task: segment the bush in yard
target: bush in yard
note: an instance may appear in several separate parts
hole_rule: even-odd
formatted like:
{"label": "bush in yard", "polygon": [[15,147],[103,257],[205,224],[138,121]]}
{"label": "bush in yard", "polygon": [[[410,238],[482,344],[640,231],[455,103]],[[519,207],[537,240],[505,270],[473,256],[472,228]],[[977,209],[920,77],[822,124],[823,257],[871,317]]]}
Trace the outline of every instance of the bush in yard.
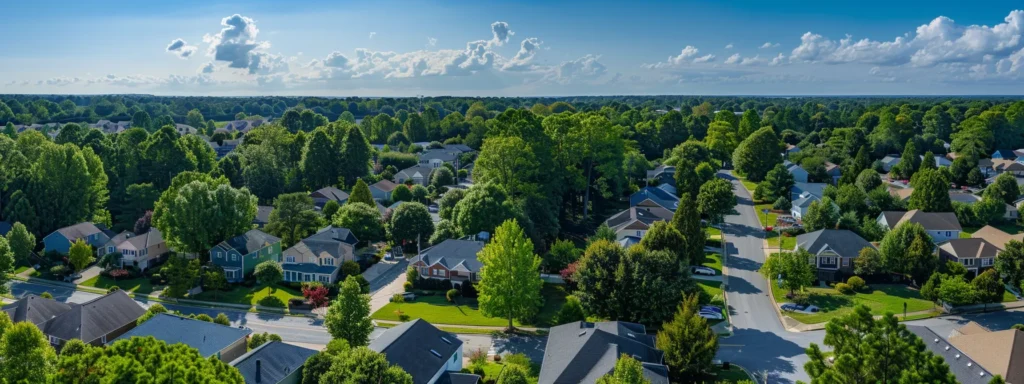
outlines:
{"label": "bush in yard", "polygon": [[454,302],[455,298],[459,296],[460,291],[455,289],[451,289],[447,291],[446,295],[446,299],[450,302]]}
{"label": "bush in yard", "polygon": [[217,313],[219,314],[215,317],[213,322],[217,324],[228,326],[230,326],[230,320],[225,313]]}
{"label": "bush in yard", "polygon": [[493,361],[496,362],[500,362],[502,360],[502,356],[500,354],[496,354],[493,358]]}
{"label": "bush in yard", "polygon": [[357,275],[361,273],[360,265],[357,262],[349,260],[344,262],[340,268],[344,278],[351,275]]}
{"label": "bush in yard", "polygon": [[160,284],[163,282],[161,274],[157,273],[155,273],[149,277],[151,278],[149,279],[151,284]]}
{"label": "bush in yard", "polygon": [[792,204],[789,199],[783,197],[779,197],[773,204],[772,208],[777,211],[784,211],[788,210],[792,208]]}
{"label": "bush in yard", "polygon": [[206,314],[200,314],[193,317],[197,320],[198,320],[211,323],[213,322],[213,318],[210,316]]}
{"label": "bush in yard", "polygon": [[419,279],[419,275],[418,270],[414,267],[411,266],[407,268],[406,275],[407,282],[415,282]]}
{"label": "bush in yard", "polygon": [[838,283],[834,285],[836,290],[837,291],[843,294],[851,294],[855,293],[855,290],[849,284],[845,283]]}
{"label": "bush in yard", "polygon": [[1001,302],[1005,291],[1004,285],[1000,279],[997,272],[993,269],[988,269],[974,278],[971,282],[977,293],[979,302],[990,303],[997,303]]}
{"label": "bush in yard", "polygon": [[50,268],[50,273],[55,277],[62,277],[69,273],[69,269],[67,266],[63,265],[57,265]]}
{"label": "bush in yard", "polygon": [[566,301],[553,319],[554,324],[563,324],[578,321],[586,321],[586,315],[580,300],[574,296],[570,295],[566,297]]}
{"label": "bush in yard", "polygon": [[412,282],[408,281],[406,281],[403,285],[404,290],[405,292],[409,292],[413,290],[414,286]]}
{"label": "bush in yard", "polygon": [[283,280],[283,268],[276,261],[268,260],[257,265],[253,274],[259,283],[265,285],[273,285]]}
{"label": "bush in yard", "polygon": [[319,308],[325,306],[329,300],[328,296],[329,290],[323,284],[317,283],[310,283],[308,284],[303,284],[302,289],[302,295],[309,303],[314,308]]}
{"label": "bush in yard", "polygon": [[287,306],[280,298],[270,295],[272,296],[267,296],[260,299],[257,303],[258,305],[268,307],[283,308]]}
{"label": "bush in yard", "polygon": [[268,342],[273,341],[282,341],[282,338],[278,335],[265,332],[263,333],[253,333],[248,342],[248,347],[250,350],[258,347]]}
{"label": "bush in yard", "polygon": [[107,294],[120,290],[120,288],[118,286],[114,285],[107,289]]}
{"label": "bush in yard", "polygon": [[403,313],[399,315],[399,320],[402,322],[406,322],[410,320],[412,318],[407,314]]}
{"label": "bush in yard", "polygon": [[482,348],[471,350],[467,356],[471,366],[476,366],[483,365],[487,363],[487,351]]}
{"label": "bush in yard", "polygon": [[47,291],[44,291],[40,296],[40,297],[49,299],[53,299],[53,297],[51,293]]}
{"label": "bush in yard", "polygon": [[861,277],[857,276],[853,276],[848,279],[846,284],[850,286],[854,291],[860,291],[865,288],[866,283]]}

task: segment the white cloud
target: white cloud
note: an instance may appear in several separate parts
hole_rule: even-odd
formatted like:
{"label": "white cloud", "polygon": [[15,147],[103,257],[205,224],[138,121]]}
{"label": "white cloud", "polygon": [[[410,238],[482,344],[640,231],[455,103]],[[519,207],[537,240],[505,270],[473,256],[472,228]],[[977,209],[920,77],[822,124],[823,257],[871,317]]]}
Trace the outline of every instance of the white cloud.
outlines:
{"label": "white cloud", "polygon": [[177,38],[172,41],[166,48],[166,52],[174,53],[174,54],[183,59],[189,58],[197,49],[197,47],[188,45],[183,39]]}
{"label": "white cloud", "polygon": [[203,74],[209,74],[214,72],[216,68],[214,62],[208,62],[208,63],[204,65],[200,68],[199,72]]}
{"label": "white cloud", "polygon": [[751,66],[763,64],[767,61],[766,60],[761,58],[758,54],[753,57],[747,57],[742,59],[739,64],[745,66]]}
{"label": "white cloud", "polygon": [[437,42],[437,39],[432,37],[427,37],[427,42],[428,46],[432,46],[430,47],[436,46]]}
{"label": "white cloud", "polygon": [[373,39],[377,33],[378,32],[370,32],[368,38],[369,39]]}
{"label": "white cloud", "polygon": [[760,49],[775,48],[779,47],[781,45],[778,43],[766,42],[759,47]]}
{"label": "white cloud", "polygon": [[514,57],[509,60],[502,66],[502,70],[523,70],[532,68],[531,64],[530,64],[543,42],[536,38],[526,38],[521,43],[521,47]]}
{"label": "white cloud", "polygon": [[741,55],[737,53],[732,55],[728,58],[726,59],[724,63],[727,64],[734,64],[740,61],[741,57]]}
{"label": "white cloud", "polygon": [[218,33],[214,35],[205,35],[203,40],[209,44],[208,55],[212,56],[214,60],[228,62],[228,68],[245,69],[251,74],[255,74],[260,71],[260,67],[266,62],[265,57],[267,53],[260,51],[269,48],[269,43],[256,41],[259,31],[251,18],[236,14],[222,19],[221,24],[224,28]]}
{"label": "white cloud", "polygon": [[727,44],[724,48],[724,49],[729,50],[729,49],[733,49],[734,45],[731,43]]}
{"label": "white cloud", "polygon": [[646,64],[642,65],[643,68],[652,69],[657,69],[677,67],[693,63],[705,63],[713,61],[716,55],[710,54],[699,56],[699,49],[693,46],[688,45],[682,49],[678,55],[674,56],[669,56],[666,61],[652,64]]}
{"label": "white cloud", "polygon": [[773,58],[769,64],[769,65],[774,66],[782,65],[785,63],[785,59],[786,57],[781,53],[780,53],[775,57]]}
{"label": "white cloud", "polygon": [[708,54],[703,56],[695,58],[693,61],[695,63],[705,63],[714,61],[714,60],[716,56],[712,54]]}
{"label": "white cloud", "polygon": [[507,42],[511,36],[515,34],[514,32],[510,30],[508,22],[497,21],[491,24],[493,37],[491,43],[494,45],[500,46]]}
{"label": "white cloud", "polygon": [[589,54],[577,59],[562,62],[549,74],[548,79],[563,84],[578,80],[587,81],[594,80],[607,73],[607,68],[599,62],[600,56]]}

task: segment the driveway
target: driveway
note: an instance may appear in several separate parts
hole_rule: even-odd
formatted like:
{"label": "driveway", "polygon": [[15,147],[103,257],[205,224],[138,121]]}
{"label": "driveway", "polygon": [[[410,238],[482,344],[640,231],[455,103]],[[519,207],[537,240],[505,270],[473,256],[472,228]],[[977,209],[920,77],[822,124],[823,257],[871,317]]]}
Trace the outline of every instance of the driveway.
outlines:
{"label": "driveway", "polygon": [[94,265],[80,272],[80,277],[72,282],[77,285],[84,282],[99,275],[102,270],[99,266]]}

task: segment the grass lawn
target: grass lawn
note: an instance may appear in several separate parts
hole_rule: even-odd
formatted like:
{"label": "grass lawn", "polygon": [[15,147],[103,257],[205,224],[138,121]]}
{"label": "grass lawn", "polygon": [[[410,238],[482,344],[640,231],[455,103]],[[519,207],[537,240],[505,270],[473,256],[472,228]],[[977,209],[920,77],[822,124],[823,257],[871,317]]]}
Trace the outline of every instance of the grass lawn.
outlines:
{"label": "grass lawn", "polygon": [[[880,315],[889,312],[896,314],[903,314],[903,304],[907,303],[907,312],[914,312],[934,309],[934,303],[920,297],[919,292],[903,285],[874,284],[870,286],[873,291],[848,295],[841,294],[831,288],[824,288],[816,287],[803,289],[809,294],[809,303],[820,308],[821,312],[813,314],[808,314],[793,312],[786,312],[785,314],[801,322],[808,324],[821,323],[837,317],[852,313],[854,307],[862,304],[868,306],[873,314]],[[788,291],[777,286],[776,282],[772,280],[771,284],[774,297],[779,303],[788,302],[785,295]]]}
{"label": "grass lawn", "polygon": [[[396,311],[400,308],[403,314],[408,315],[410,319],[420,318],[431,323],[455,325],[492,326],[500,327],[507,325],[507,319],[487,317],[480,313],[476,299],[459,298],[455,303],[449,303],[443,294],[431,296],[419,296],[413,301],[398,305],[394,303],[390,303],[371,315],[373,319],[397,321],[401,321]],[[512,323],[517,326],[536,326],[541,327],[548,326],[551,319],[564,303],[566,294],[563,286],[551,284],[545,284],[542,293],[545,303],[537,317],[536,324],[524,324],[516,320]]]}
{"label": "grass lawn", "polygon": [[791,250],[795,247],[796,243],[796,237],[790,236],[779,236],[778,232],[772,232],[768,233],[767,241],[769,248],[778,249],[780,245],[780,241],[783,250]]}
{"label": "grass lawn", "polygon": [[710,226],[704,228],[706,234],[711,238],[720,239],[721,237],[721,231],[719,228],[711,227]]}
{"label": "grass lawn", "polygon": [[735,365],[731,365],[729,370],[723,370],[719,367],[714,371],[716,383],[738,383],[745,380],[754,381],[747,373]]}
{"label": "grass lawn", "polygon": [[1009,291],[1004,291],[1003,297],[1002,298],[1002,302],[1013,302],[1017,301],[1016,296],[1015,298],[1014,294]]}
{"label": "grass lawn", "polygon": [[302,298],[301,292],[290,288],[279,286],[269,287],[265,285],[258,285],[251,288],[240,285],[233,285],[229,291],[205,291],[191,298],[198,300],[250,305],[261,305],[269,307],[277,307],[286,308],[288,300],[294,298]]}
{"label": "grass lawn", "polygon": [[767,226],[774,226],[776,222],[778,217],[778,213],[771,212],[772,207],[772,203],[766,203],[762,204],[756,204],[754,208],[757,216],[758,222],[763,228],[766,222],[765,219],[765,215],[763,212],[764,208],[770,210],[767,214]]}
{"label": "grass lawn", "polygon": [[78,285],[82,286],[93,287],[103,289],[107,289],[113,286],[117,286],[123,290],[136,293],[147,294],[163,288],[162,286],[155,287],[150,283],[149,279],[144,277],[130,278],[124,278],[116,280],[109,277],[100,275],[87,280]]}
{"label": "grass lawn", "polygon": [[717,253],[706,253],[704,262],[702,265],[710,268],[715,270],[717,275],[722,275],[722,265],[721,254]]}
{"label": "grass lawn", "polygon": [[14,274],[19,274],[31,268],[30,266],[19,266],[15,268]]}
{"label": "grass lawn", "polygon": [[717,295],[723,295],[723,291],[721,288],[721,282],[717,281],[713,281],[699,280],[695,279],[700,287],[711,296],[713,297]]}

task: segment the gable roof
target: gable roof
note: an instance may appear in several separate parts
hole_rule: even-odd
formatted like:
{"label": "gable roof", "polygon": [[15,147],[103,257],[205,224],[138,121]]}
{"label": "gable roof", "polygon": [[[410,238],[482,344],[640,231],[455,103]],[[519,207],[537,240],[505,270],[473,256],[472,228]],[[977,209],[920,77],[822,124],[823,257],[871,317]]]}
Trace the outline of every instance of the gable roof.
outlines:
{"label": "gable roof", "polygon": [[663,189],[648,186],[641,189],[630,196],[630,207],[636,206],[646,200],[650,200],[656,204],[670,210],[675,211],[678,206],[679,198]]}
{"label": "gable roof", "polygon": [[396,175],[397,180],[397,175],[402,174],[407,178],[411,178],[415,177],[418,172],[424,179],[429,178],[433,168],[424,166],[416,165],[399,171]]}
{"label": "gable roof", "polygon": [[444,147],[445,150],[452,152],[464,153],[473,151],[473,149],[467,145],[463,144],[446,144]]}
{"label": "gable roof", "polygon": [[103,233],[105,228],[103,228],[91,222],[83,222],[58,229],[54,231],[67,239],[72,241],[92,235]]}
{"label": "gable roof", "polygon": [[10,318],[13,323],[26,321],[31,323],[42,329],[44,324],[57,316],[71,310],[71,305],[54,300],[40,297],[33,294],[29,294],[11,304],[4,305],[2,309]]}
{"label": "gable roof", "polygon": [[478,258],[478,253],[482,250],[484,243],[480,241],[453,239],[446,239],[440,243],[424,250],[418,255],[410,259],[409,263],[414,264],[419,261],[422,260],[425,265],[430,266],[438,264],[450,270],[456,268],[471,272],[479,272],[482,265]]}
{"label": "gable roof", "polygon": [[632,207],[608,218],[605,222],[613,231],[618,231],[635,222],[643,223],[645,226],[649,226],[658,221],[665,221],[670,220],[670,218],[661,216],[653,212],[640,207]]}
{"label": "gable roof", "polygon": [[815,201],[820,201],[821,199],[817,196],[811,193],[804,193],[796,200],[791,203],[793,207],[807,208]]}
{"label": "gable roof", "polygon": [[311,197],[318,197],[323,198],[329,200],[333,200],[339,203],[345,202],[349,198],[349,194],[335,187],[330,186],[319,189],[315,191],[310,194]]}
{"label": "gable roof", "polygon": [[1013,150],[1005,149],[998,149],[993,152],[992,156],[993,158],[997,155],[1001,156],[1004,159],[1016,159],[1017,157]]}
{"label": "gable roof", "polygon": [[984,369],[981,364],[975,364],[967,365],[968,359],[964,359],[961,355],[965,354],[942,337],[937,334],[928,327],[916,325],[906,325],[907,330],[921,338],[927,350],[938,356],[942,357],[949,366],[951,372],[957,379],[957,383],[968,384],[987,384],[992,378],[992,373]]}
{"label": "gable roof", "polygon": [[596,323],[577,321],[550,328],[543,361],[539,377],[539,384],[596,382],[598,378],[613,371],[616,363],[621,354],[628,354],[645,365],[644,376],[653,384],[668,384],[667,371],[663,363],[663,352],[655,348],[653,336],[647,335],[645,327],[641,324],[613,321]]}
{"label": "gable roof", "polygon": [[657,177],[662,174],[674,175],[675,170],[675,166],[671,166],[662,164],[651,170],[647,170],[647,179],[653,179]]}
{"label": "gable roof", "polygon": [[384,192],[389,193],[393,191],[398,184],[386,179],[383,179],[371,185],[370,184],[370,188],[374,188]]}
{"label": "gable roof", "polygon": [[[345,252],[343,250],[343,244],[353,248],[358,241],[352,232],[345,228],[340,228],[329,226],[302,240],[283,252],[286,256],[294,256],[300,259],[314,258],[318,259],[322,257],[327,256],[344,261]],[[322,270],[331,272],[340,267],[341,263],[337,263],[337,265],[326,268],[317,268],[317,270]]]}
{"label": "gable roof", "polygon": [[1024,234],[1010,234],[992,226],[986,225],[971,235],[972,238],[979,238],[987,240],[988,242],[1001,249],[1005,249],[1005,245],[1011,240],[1024,241]]}
{"label": "gable roof", "polygon": [[805,249],[813,254],[817,254],[826,248],[830,249],[842,257],[857,257],[862,249],[867,248],[874,248],[874,246],[862,237],[851,231],[843,229],[825,229],[799,235],[796,237],[796,247]]}
{"label": "gable roof", "polygon": [[1007,383],[1015,383],[1024,382],[1024,332],[1013,329],[993,332],[971,332],[950,337],[949,343],[956,347],[991,373],[1001,375]]}
{"label": "gable roof", "polygon": [[260,205],[262,206],[257,206],[257,213],[254,218],[253,223],[260,224],[265,224],[269,223],[269,217],[273,210],[273,206],[264,206]]}
{"label": "gable roof", "polygon": [[[270,341],[265,343],[232,361],[230,365],[239,370],[246,383],[278,383],[297,370],[301,371],[306,360],[318,351],[276,341]],[[259,374],[260,380],[257,380],[257,362],[259,362]]]}
{"label": "gable roof", "polygon": [[227,251],[233,249],[244,255],[251,253],[268,246],[281,241],[281,239],[257,229],[252,229],[242,234],[221,242],[215,247]]}
{"label": "gable roof", "polygon": [[442,331],[422,319],[416,319],[396,326],[385,331],[367,347],[372,350],[384,354],[389,363],[400,367],[411,375],[415,384],[424,384],[429,382],[438,371],[442,369],[456,352],[461,350],[463,342],[454,335]]}
{"label": "gable roof", "polygon": [[445,371],[434,384],[476,384],[481,381],[481,377],[479,375],[450,371]]}
{"label": "gable roof", "polygon": [[452,162],[456,160],[457,156],[453,153],[444,149],[430,149],[419,154],[420,161],[429,160],[439,160],[445,162]]}
{"label": "gable roof", "polygon": [[824,188],[829,184],[823,183],[815,183],[795,182],[793,187],[791,189],[791,201],[796,199],[802,194],[806,192],[818,196],[824,196]]}
{"label": "gable roof", "polygon": [[70,310],[52,319],[42,331],[46,334],[54,336],[64,340],[79,339],[88,343],[135,321],[145,313],[145,309],[131,298],[123,290],[118,290],[79,305],[72,305]]}
{"label": "gable roof", "polygon": [[223,349],[251,334],[252,330],[233,327],[169,314],[162,313],[156,315],[114,340],[129,339],[133,337],[143,337],[150,336],[170,344],[181,343],[198,350],[201,356],[206,357],[214,356]]}
{"label": "gable roof", "polygon": [[940,250],[959,259],[972,258],[994,258],[1001,249],[981,238],[959,238],[946,241],[939,245]]}
{"label": "gable roof", "polygon": [[897,163],[901,160],[901,156],[887,155],[880,160],[883,164],[887,164],[891,165]]}
{"label": "gable roof", "polygon": [[883,211],[882,214],[890,228],[894,228],[906,222],[917,223],[923,226],[927,230],[942,231],[963,230],[953,212],[926,212],[919,210],[911,210],[906,212],[894,211]]}
{"label": "gable roof", "polygon": [[151,227],[146,233],[139,235],[129,236],[122,241],[116,244],[115,246],[128,245],[132,248],[138,250],[146,249],[150,247],[155,246],[164,242],[161,232],[156,227]]}

